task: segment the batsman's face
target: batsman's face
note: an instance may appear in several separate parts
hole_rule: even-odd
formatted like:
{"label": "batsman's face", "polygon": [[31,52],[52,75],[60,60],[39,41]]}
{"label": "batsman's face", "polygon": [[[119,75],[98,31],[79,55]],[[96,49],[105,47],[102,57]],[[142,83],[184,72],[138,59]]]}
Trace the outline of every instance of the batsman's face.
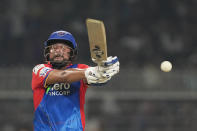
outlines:
{"label": "batsman's face", "polygon": [[66,60],[69,60],[71,49],[70,47],[62,43],[58,43],[51,45],[50,49],[50,53],[49,56],[51,60],[59,63]]}

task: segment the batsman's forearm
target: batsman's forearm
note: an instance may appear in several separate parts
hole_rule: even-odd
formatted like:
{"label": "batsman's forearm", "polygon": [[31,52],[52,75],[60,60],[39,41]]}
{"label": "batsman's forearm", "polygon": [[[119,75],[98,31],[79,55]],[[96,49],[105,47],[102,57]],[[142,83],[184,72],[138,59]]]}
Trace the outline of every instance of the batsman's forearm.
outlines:
{"label": "batsman's forearm", "polygon": [[85,70],[80,70],[76,71],[66,71],[62,73],[64,81],[63,79],[63,81],[67,82],[65,83],[70,83],[78,81],[85,79],[86,79],[85,76]]}
{"label": "batsman's forearm", "polygon": [[85,69],[69,69],[67,70],[55,70],[51,71],[47,79],[46,84],[48,85],[53,84],[58,82],[63,83],[69,83],[76,82],[82,80],[86,80],[85,73]]}

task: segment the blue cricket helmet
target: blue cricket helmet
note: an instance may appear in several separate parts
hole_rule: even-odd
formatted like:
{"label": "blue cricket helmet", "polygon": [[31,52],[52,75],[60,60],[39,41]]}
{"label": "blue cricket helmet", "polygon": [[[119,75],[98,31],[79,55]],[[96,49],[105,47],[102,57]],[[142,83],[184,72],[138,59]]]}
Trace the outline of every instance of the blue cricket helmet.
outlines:
{"label": "blue cricket helmet", "polygon": [[48,39],[45,43],[45,47],[50,45],[54,43],[55,42],[61,41],[65,42],[63,41],[68,42],[72,44],[68,46],[71,46],[71,48],[76,49],[77,48],[77,44],[75,40],[75,39],[72,34],[66,31],[60,30],[61,31],[56,31],[51,34]]}
{"label": "blue cricket helmet", "polygon": [[50,52],[49,51],[47,47],[49,47],[49,46],[54,44],[58,42],[64,43],[65,44],[72,48],[73,51],[70,58],[70,61],[73,61],[75,58],[78,52],[76,40],[75,42],[75,39],[72,34],[66,31],[60,30],[58,31],[56,31],[52,33],[49,37],[47,41],[44,42],[45,49],[44,54],[46,61],[50,61],[48,55],[46,55]]}

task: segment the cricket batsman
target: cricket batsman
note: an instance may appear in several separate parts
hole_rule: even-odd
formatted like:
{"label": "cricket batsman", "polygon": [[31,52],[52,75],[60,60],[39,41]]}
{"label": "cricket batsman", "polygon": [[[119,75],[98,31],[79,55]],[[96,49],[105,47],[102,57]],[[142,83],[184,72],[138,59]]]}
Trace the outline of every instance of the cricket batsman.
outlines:
{"label": "cricket batsman", "polygon": [[73,64],[73,60],[74,60],[78,52],[77,45],[73,36],[71,33],[60,30],[52,33],[44,44],[45,48],[44,51],[45,63],[36,65],[33,69],[32,74],[32,84],[34,107],[34,131],[85,131],[85,118],[84,109],[85,99],[85,95],[88,85],[95,86],[100,86],[108,82],[113,76],[119,72],[119,62],[117,57],[108,57],[106,61],[103,61],[103,64],[93,67],[83,64]]}

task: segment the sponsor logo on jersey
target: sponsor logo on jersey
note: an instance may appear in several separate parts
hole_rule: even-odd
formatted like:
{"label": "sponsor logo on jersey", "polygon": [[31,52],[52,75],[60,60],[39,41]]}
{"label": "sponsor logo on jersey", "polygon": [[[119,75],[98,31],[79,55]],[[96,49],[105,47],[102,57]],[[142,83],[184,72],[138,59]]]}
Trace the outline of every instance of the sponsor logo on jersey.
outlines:
{"label": "sponsor logo on jersey", "polygon": [[48,67],[44,67],[46,68],[41,69],[39,75],[40,76],[45,76],[49,70],[50,70],[52,69]]}
{"label": "sponsor logo on jersey", "polygon": [[47,91],[46,89],[46,94],[52,96],[59,96],[63,95],[66,96],[70,95],[74,92],[74,88],[71,88],[70,84],[68,83],[58,83],[48,86]]}
{"label": "sponsor logo on jersey", "polygon": [[38,71],[42,68],[46,66],[44,64],[40,64],[38,65],[33,68],[33,72],[37,75]]}

